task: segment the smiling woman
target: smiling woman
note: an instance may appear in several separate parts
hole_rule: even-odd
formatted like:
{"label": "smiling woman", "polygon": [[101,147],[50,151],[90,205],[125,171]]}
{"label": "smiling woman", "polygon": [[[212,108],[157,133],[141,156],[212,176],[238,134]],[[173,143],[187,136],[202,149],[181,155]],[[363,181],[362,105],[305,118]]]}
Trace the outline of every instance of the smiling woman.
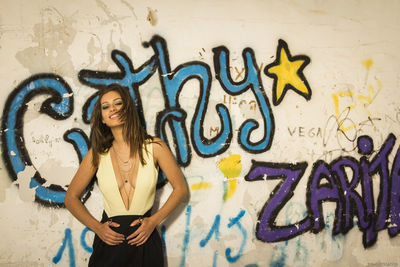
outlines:
{"label": "smiling woman", "polygon": [[[83,160],[68,189],[65,199],[65,205],[76,218],[96,233],[93,245],[93,251],[88,266],[164,266],[164,261],[161,240],[156,228],[177,206],[185,197],[187,193],[187,188],[182,174],[171,152],[162,140],[148,135],[142,126],[132,100],[126,88],[116,84],[112,84],[99,92],[99,98],[95,105],[91,122],[91,148]],[[101,221],[96,220],[87,210],[80,201],[80,196],[95,174],[103,197],[104,207],[104,213]],[[159,166],[173,187],[173,191],[163,206],[152,215],[151,210],[154,202]]]}
{"label": "smiling woman", "polygon": [[116,126],[122,123],[120,119],[121,116],[120,111],[123,105],[123,102],[121,97],[119,93],[115,91],[111,91],[109,92],[103,96],[101,103],[102,119],[103,117],[102,122],[110,127],[112,126]]}

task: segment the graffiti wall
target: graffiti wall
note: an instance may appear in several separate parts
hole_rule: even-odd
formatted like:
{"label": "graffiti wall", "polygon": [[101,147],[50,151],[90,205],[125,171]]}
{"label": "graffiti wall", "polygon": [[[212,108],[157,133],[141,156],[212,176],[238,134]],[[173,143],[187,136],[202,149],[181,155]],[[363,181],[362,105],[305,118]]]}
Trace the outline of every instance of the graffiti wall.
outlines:
{"label": "graffiti wall", "polygon": [[[1,97],[0,228],[0,266],[85,266],[92,251],[93,232],[75,219],[64,207],[65,193],[74,174],[89,148],[90,119],[98,90],[111,83],[118,83],[126,87],[135,103],[143,124],[151,135],[160,137],[168,144],[185,176],[190,195],[158,228],[161,235],[168,266],[400,266],[400,228],[400,63],[398,55],[400,44],[400,3],[396,1],[256,1],[136,1],[132,0],[46,1],[2,0],[0,12]],[[93,215],[100,219],[103,207],[97,184],[93,181],[85,191],[82,200]],[[172,189],[162,174],[158,181],[155,209],[163,205]]]}

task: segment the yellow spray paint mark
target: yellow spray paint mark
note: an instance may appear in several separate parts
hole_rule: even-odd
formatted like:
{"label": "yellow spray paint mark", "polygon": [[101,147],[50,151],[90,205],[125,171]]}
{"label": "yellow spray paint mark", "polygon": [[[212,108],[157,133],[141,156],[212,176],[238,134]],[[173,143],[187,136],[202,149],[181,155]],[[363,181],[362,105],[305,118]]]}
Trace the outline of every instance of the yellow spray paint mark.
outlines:
{"label": "yellow spray paint mark", "polygon": [[234,154],[220,160],[218,164],[219,169],[223,172],[224,176],[228,179],[227,182],[224,182],[224,195],[223,197],[224,201],[228,201],[227,200],[232,197],[236,190],[237,186],[237,180],[236,178],[240,175],[242,168],[241,160],[241,156],[238,154]]}
{"label": "yellow spray paint mark", "polygon": [[369,59],[368,59],[366,60],[365,60],[362,62],[365,67],[365,68],[369,70],[373,64],[373,60]]}
{"label": "yellow spray paint mark", "polygon": [[238,180],[230,178],[232,179],[228,179],[227,183],[228,183],[227,187],[224,191],[224,193],[223,197],[224,201],[226,201],[232,197],[236,190],[237,186],[237,181]]}
{"label": "yellow spray paint mark", "polygon": [[198,182],[200,183],[193,184],[191,187],[192,190],[195,190],[208,189],[212,187],[212,184],[207,182]]}
{"label": "yellow spray paint mark", "polygon": [[[372,84],[367,84],[367,89],[368,93],[360,93],[356,96],[354,92],[350,90],[342,91],[332,94],[333,101],[335,110],[335,116],[337,120],[338,124],[340,130],[344,133],[357,127],[356,123],[353,123],[345,127],[344,123],[348,124],[346,120],[347,116],[351,110],[357,107],[357,106],[361,106],[369,117],[373,116],[368,108],[373,102],[382,87],[382,82],[378,78],[374,77],[378,88],[377,91]],[[374,63],[372,59],[368,59],[361,62],[367,70],[368,72]],[[352,102],[344,108],[340,110],[340,104],[343,98],[345,101],[347,97],[347,102]]]}
{"label": "yellow spray paint mark", "polygon": [[[356,124],[354,123],[347,127],[344,127],[341,117],[343,110],[342,112],[339,108],[339,98],[348,97],[353,98],[354,94],[352,91],[342,91],[332,94],[333,102],[334,102],[335,112],[336,119],[338,120],[340,126],[339,127],[340,130],[344,133],[356,127]],[[355,108],[357,106],[354,104],[347,107],[350,110]]]}

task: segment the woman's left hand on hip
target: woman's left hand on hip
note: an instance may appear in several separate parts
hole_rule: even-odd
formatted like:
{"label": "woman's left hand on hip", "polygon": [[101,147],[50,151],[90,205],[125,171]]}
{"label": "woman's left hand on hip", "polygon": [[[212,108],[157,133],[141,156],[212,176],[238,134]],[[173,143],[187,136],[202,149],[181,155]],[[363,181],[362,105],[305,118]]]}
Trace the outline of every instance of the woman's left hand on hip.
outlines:
{"label": "woman's left hand on hip", "polygon": [[128,244],[133,245],[139,246],[145,243],[155,229],[156,225],[154,225],[150,218],[146,217],[142,218],[140,218],[132,222],[130,226],[132,227],[136,225],[140,225],[138,229],[133,233],[126,238],[128,240]]}

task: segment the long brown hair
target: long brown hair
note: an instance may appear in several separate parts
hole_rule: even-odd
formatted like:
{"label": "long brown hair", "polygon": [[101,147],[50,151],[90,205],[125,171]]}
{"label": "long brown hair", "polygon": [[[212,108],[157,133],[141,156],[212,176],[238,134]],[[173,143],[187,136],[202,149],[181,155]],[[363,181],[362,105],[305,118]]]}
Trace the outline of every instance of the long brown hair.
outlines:
{"label": "long brown hair", "polygon": [[111,130],[107,125],[102,122],[101,99],[105,94],[111,91],[114,91],[120,94],[123,104],[120,112],[121,114],[121,120],[124,122],[123,127],[123,135],[124,141],[128,143],[130,147],[130,155],[132,156],[138,154],[142,165],[146,164],[143,154],[143,146],[147,154],[145,143],[153,138],[149,135],[148,135],[143,126],[141,125],[137,110],[128,91],[128,88],[124,87],[119,84],[111,84],[100,90],[98,94],[98,99],[94,106],[91,119],[91,132],[90,134],[91,146],[93,153],[93,166],[98,167],[100,154],[108,152],[111,147],[114,140]]}

